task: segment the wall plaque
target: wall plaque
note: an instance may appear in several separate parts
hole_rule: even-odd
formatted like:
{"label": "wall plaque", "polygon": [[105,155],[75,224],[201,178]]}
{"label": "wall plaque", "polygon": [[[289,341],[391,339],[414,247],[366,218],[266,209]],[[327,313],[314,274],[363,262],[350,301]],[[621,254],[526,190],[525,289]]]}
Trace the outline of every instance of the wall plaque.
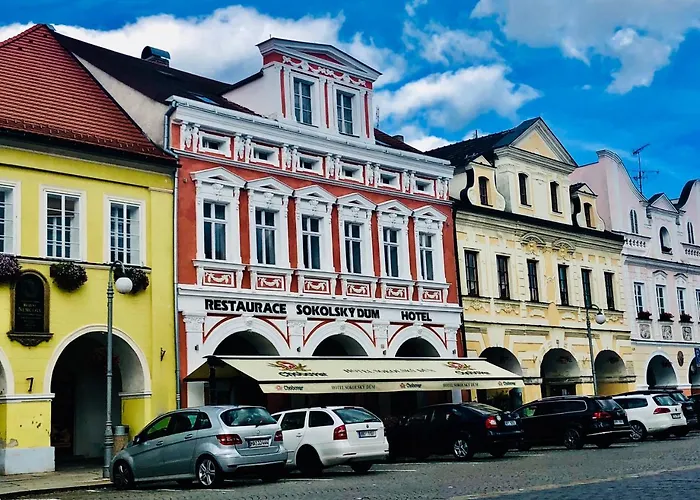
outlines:
{"label": "wall plaque", "polygon": [[52,335],[49,331],[49,285],[45,278],[38,272],[29,270],[22,272],[13,286],[11,294],[12,305],[12,329],[8,334],[9,338],[26,346],[35,346],[44,341],[50,340]]}

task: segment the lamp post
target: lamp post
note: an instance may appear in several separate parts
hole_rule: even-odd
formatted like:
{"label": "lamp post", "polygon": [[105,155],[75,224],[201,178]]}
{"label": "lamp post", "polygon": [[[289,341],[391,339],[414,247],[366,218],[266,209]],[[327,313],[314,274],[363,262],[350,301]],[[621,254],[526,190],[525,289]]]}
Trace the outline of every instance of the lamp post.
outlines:
{"label": "lamp post", "polygon": [[597,309],[597,312],[595,316],[595,320],[598,325],[605,324],[606,318],[600,307],[596,305],[588,303],[588,301],[585,301],[585,308],[587,332],[590,353],[591,365],[593,380],[594,395],[598,396],[598,387],[595,366],[595,362],[590,317],[589,313],[591,309]]}
{"label": "lamp post", "polygon": [[103,478],[110,478],[110,469],[114,440],[112,426],[112,373],[113,365],[112,360],[113,338],[113,309],[114,287],[121,294],[129,293],[132,289],[133,285],[132,281],[127,277],[123,276],[119,278],[114,283],[114,270],[117,266],[121,268],[122,274],[125,274],[124,267],[120,261],[116,261],[110,264],[108,279],[107,294],[107,363],[106,386],[107,397],[106,398],[106,419],[104,439],[104,453]]}

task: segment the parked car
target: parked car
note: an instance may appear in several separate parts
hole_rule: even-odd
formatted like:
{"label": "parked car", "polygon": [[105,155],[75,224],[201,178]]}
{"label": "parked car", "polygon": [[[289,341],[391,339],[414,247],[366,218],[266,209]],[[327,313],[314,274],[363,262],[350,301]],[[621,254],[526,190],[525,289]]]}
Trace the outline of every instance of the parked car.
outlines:
{"label": "parked car", "polygon": [[389,448],[383,423],[379,418],[364,408],[356,407],[318,407],[281,412],[272,415],[279,423],[282,430],[285,445],[288,451],[287,466],[298,468],[303,474],[312,476],[320,474],[323,468],[339,465],[349,465],[356,473],[367,473],[374,463],[386,460],[389,454]]}
{"label": "parked car", "polygon": [[211,488],[220,485],[223,480],[234,475],[253,475],[272,482],[282,476],[288,452],[283,445],[283,437],[280,427],[265,408],[241,406],[207,406],[179,410],[162,415],[150,423],[121,451],[112,459],[111,480],[118,488],[126,489],[140,482],[175,480],[182,484],[189,484],[195,480],[201,487]]}
{"label": "parked car", "polygon": [[699,418],[700,420],[700,394],[694,394],[689,397],[689,398],[693,403],[693,407],[696,414]]}
{"label": "parked car", "polygon": [[431,455],[453,454],[456,459],[471,459],[476,452],[488,452],[494,457],[499,458],[505,455],[509,449],[515,448],[522,437],[522,431],[518,420],[510,413],[482,403],[462,403],[437,405],[421,408],[403,420],[400,424],[392,429],[388,436],[392,456],[407,456],[423,459]]}
{"label": "parked car", "polygon": [[614,400],[626,411],[630,427],[630,437],[632,441],[644,441],[649,434],[659,439],[667,439],[672,432],[686,427],[687,423],[680,405],[667,394],[650,395],[640,394],[638,395],[614,396]]}
{"label": "parked car", "polygon": [[594,444],[600,448],[606,448],[615,442],[630,435],[630,427],[624,410],[609,396],[560,396],[541,399],[525,405],[514,411],[515,415],[520,419],[524,434],[519,448],[524,451],[535,445],[563,444],[567,449],[579,449],[589,443]]}
{"label": "parked car", "polygon": [[673,431],[673,434],[679,437],[687,435],[690,430],[699,428],[698,414],[696,413],[693,402],[680,390],[639,390],[637,391],[632,391],[621,394],[622,395],[632,395],[643,394],[647,395],[660,394],[667,394],[677,402],[682,408],[683,414],[686,420],[686,426],[680,427]]}

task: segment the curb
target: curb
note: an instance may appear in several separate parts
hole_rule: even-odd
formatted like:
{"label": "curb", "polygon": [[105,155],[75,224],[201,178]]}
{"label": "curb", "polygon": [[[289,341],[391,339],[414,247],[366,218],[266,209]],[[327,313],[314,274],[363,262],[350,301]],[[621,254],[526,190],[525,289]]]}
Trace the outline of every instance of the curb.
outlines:
{"label": "curb", "polygon": [[4,499],[13,499],[25,497],[31,497],[34,495],[43,495],[48,493],[61,492],[75,491],[91,489],[103,489],[110,488],[112,483],[108,480],[101,480],[91,484],[85,484],[65,486],[38,488],[29,490],[17,490],[6,492],[0,492],[0,496]]}

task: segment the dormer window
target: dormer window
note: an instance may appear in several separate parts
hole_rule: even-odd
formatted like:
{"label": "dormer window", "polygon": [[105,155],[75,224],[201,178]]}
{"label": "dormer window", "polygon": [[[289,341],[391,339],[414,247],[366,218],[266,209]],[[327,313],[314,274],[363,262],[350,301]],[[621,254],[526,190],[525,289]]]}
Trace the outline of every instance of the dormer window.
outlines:
{"label": "dormer window", "polygon": [[560,213],[559,206],[559,184],[554,181],[550,183],[550,189],[551,207],[552,211],[556,213]]}
{"label": "dormer window", "polygon": [[311,125],[312,123],[312,98],[311,100],[312,83],[304,80],[295,78],[294,81],[294,109],[296,121],[300,123]]}
{"label": "dormer window", "polygon": [[662,253],[667,254],[671,254],[672,252],[671,240],[669,231],[665,227],[661,227],[660,232],[660,244]]}
{"label": "dormer window", "polygon": [[695,244],[694,230],[692,222],[689,221],[687,224],[687,229],[688,243],[691,244]]}
{"label": "dormer window", "polygon": [[485,206],[489,206],[489,181],[487,177],[483,177],[483,176],[478,179],[480,199],[480,203]]}
{"label": "dormer window", "polygon": [[584,213],[586,225],[587,227],[592,228],[594,227],[593,223],[593,219],[592,206],[590,203],[584,203]]}
{"label": "dormer window", "polygon": [[337,91],[337,111],[338,129],[341,134],[353,135],[353,95],[342,91]]}
{"label": "dormer window", "polygon": [[518,176],[519,183],[520,201],[521,205],[529,205],[528,194],[528,178],[527,174],[523,173],[519,173]]}

